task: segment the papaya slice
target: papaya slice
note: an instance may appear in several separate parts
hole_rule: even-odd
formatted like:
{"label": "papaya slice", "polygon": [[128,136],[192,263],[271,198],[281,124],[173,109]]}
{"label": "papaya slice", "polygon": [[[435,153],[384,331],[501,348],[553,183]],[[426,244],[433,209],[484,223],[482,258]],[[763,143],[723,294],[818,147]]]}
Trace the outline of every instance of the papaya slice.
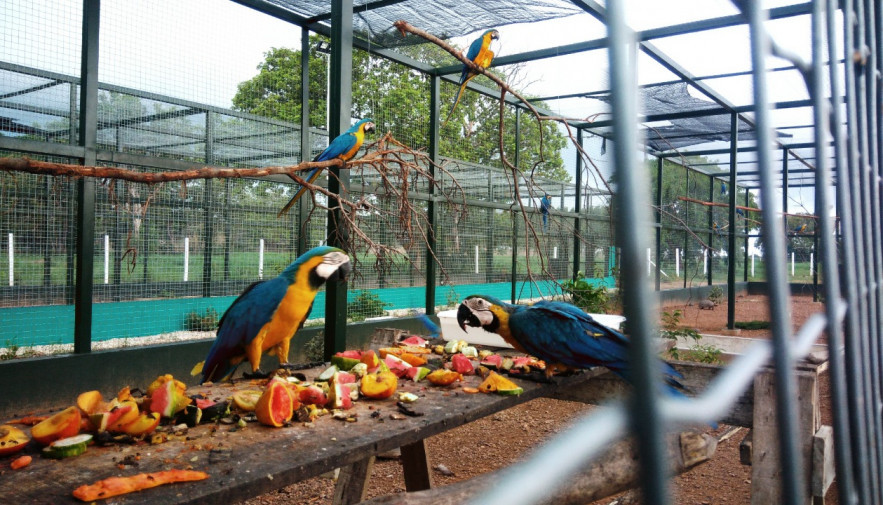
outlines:
{"label": "papaya slice", "polygon": [[431,372],[425,377],[431,384],[440,386],[449,385],[458,380],[462,380],[462,375],[457,372],[445,369],[438,369],[432,372]]}
{"label": "papaya slice", "polygon": [[281,427],[292,418],[294,410],[301,405],[293,397],[285,381],[278,379],[273,379],[268,384],[255,406],[255,413],[259,422],[265,425],[275,427]]}
{"label": "papaya slice", "polygon": [[2,425],[0,428],[0,456],[9,455],[24,449],[30,440],[30,437],[23,431],[16,427],[9,425]]}
{"label": "papaya slice", "polygon": [[523,389],[507,378],[495,372],[491,371],[478,388],[482,392],[486,393],[495,392],[504,395],[517,395],[522,393]]}

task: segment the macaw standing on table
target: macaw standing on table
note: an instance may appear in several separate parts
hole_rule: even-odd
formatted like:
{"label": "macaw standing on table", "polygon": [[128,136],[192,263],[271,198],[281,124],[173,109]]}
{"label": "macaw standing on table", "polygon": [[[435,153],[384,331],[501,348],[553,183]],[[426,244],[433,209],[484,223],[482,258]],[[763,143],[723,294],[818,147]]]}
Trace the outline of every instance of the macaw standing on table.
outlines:
{"label": "macaw standing on table", "polygon": [[[331,160],[337,158],[348,161],[354,157],[362,146],[366,134],[375,131],[375,125],[372,119],[368,118],[364,118],[353,125],[345,132],[337,137],[318,155],[312,161],[317,162]],[[306,190],[306,187],[301,187],[291,199],[279,212],[277,217],[284,215],[300,198]],[[317,179],[320,173],[320,168],[314,168],[307,174],[306,178],[307,182],[312,183]]]}
{"label": "macaw standing on table", "polygon": [[269,351],[278,357],[280,364],[287,364],[290,340],[303,325],[311,310],[314,299],[320,287],[328,280],[344,279],[350,270],[350,259],[343,250],[327,246],[321,246],[310,250],[299,257],[277,277],[269,280],[256,282],[247,287],[227,310],[220,320],[216,339],[203,363],[197,364],[192,375],[202,372],[202,382],[222,380],[231,377],[240,363],[246,359],[250,362],[252,375],[262,375],[259,370],[262,353]]}
{"label": "macaw standing on table", "polygon": [[[490,49],[491,41],[499,39],[499,31],[492,29],[486,31],[471,43],[465,57],[479,67],[485,69],[490,66],[494,57],[494,53]],[[454,102],[451,108],[445,123],[449,120],[455,109],[469,81],[479,74],[464,63],[459,81],[459,89]]]}
{"label": "macaw standing on table", "polygon": [[[529,306],[510,304],[490,296],[474,295],[465,299],[458,308],[457,322],[464,331],[466,326],[478,327],[499,335],[516,349],[546,361],[547,365],[547,377],[557,370],[579,369],[604,366],[625,380],[630,381],[629,350],[629,341],[623,334],[599,323],[581,309],[569,303],[543,300]],[[668,390],[677,396],[683,396],[684,386],[677,380],[683,376],[666,362],[660,361]]]}

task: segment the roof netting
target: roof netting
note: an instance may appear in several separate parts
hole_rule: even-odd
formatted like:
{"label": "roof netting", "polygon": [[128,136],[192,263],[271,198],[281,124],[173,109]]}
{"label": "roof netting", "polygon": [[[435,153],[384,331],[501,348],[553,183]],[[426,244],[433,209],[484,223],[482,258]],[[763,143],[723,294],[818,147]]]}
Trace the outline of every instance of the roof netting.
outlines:
{"label": "roof netting", "polygon": [[[465,35],[478,30],[508,24],[534,22],[573,15],[583,12],[571,2],[564,0],[485,0],[481,2],[462,2],[458,0],[380,2],[362,1],[353,2],[353,29],[359,35],[380,46],[392,47],[423,43],[423,39],[411,35],[404,37],[391,25],[399,19],[406,19],[416,26],[432,27],[433,34],[443,39]],[[266,0],[266,2],[307,18],[320,17],[329,13],[329,2],[325,0]]]}
{"label": "roof netting", "polygon": [[[731,128],[731,114],[727,111],[720,114],[700,115],[693,117],[672,117],[666,120],[666,124],[646,127],[646,140],[648,147],[661,152],[714,141],[729,141]],[[680,82],[646,86],[641,89],[641,99],[643,108],[647,116],[683,113],[689,111],[708,111],[722,109],[719,104],[693,96],[689,92],[688,83]],[[755,141],[754,126],[739,120],[738,125],[739,141]],[[612,99],[611,93],[594,96],[595,98],[609,104]],[[791,136],[777,131],[778,138]]]}

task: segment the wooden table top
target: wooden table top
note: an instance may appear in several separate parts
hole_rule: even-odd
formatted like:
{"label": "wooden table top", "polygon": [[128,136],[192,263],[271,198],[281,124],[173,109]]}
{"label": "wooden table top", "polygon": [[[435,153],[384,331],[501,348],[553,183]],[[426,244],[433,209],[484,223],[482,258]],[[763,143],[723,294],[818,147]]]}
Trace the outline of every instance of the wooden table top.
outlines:
{"label": "wooden table top", "polygon": [[[349,422],[322,415],[309,427],[300,422],[281,428],[272,428],[253,423],[240,430],[224,424],[203,424],[188,430],[187,436],[156,445],[144,443],[101,446],[93,445],[81,456],[59,460],[40,457],[37,449],[30,447],[24,453],[34,456],[31,465],[16,471],[9,470],[7,457],[0,467],[0,503],[19,504],[51,504],[81,503],[71,495],[76,487],[110,477],[173,469],[190,469],[205,471],[211,476],[203,481],[172,484],[111,498],[106,502],[117,504],[206,504],[229,503],[260,495],[423,439],[536,398],[585,383],[597,374],[587,372],[557,379],[555,384],[514,379],[525,391],[519,396],[463,393],[462,386],[478,386],[480,378],[472,375],[448,387],[433,386],[425,381],[417,383],[400,378],[398,391],[413,392],[421,398],[412,407],[423,415],[416,417],[401,415],[394,397],[387,400],[359,399],[347,413],[356,417],[357,421]],[[247,380],[233,383],[189,388],[188,394],[205,393],[212,399],[227,399],[235,389],[256,389]],[[313,380],[323,367],[304,371],[308,379]]]}

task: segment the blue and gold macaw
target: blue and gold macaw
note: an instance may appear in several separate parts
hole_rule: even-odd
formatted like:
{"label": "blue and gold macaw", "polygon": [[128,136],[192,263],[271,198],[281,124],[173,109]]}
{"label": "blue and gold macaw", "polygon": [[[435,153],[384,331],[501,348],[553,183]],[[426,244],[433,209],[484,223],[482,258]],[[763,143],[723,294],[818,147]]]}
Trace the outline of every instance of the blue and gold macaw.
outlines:
{"label": "blue and gold macaw", "polygon": [[796,226],[793,230],[793,234],[796,235],[800,234],[805,232],[807,228],[807,224],[806,223],[802,223],[802,224]]}
{"label": "blue and gold macaw", "polygon": [[[490,296],[474,295],[465,299],[458,308],[457,316],[458,324],[465,330],[466,326],[479,327],[499,335],[516,349],[546,361],[548,375],[557,370],[578,369],[604,366],[625,380],[630,380],[629,353],[629,341],[623,334],[599,323],[581,309],[569,303],[554,301],[540,301],[530,306],[510,304]],[[669,364],[660,360],[668,390],[678,396],[684,396],[679,390],[686,389],[677,379],[683,376]]]}
{"label": "blue and gold macaw", "polygon": [[[372,119],[368,118],[364,118],[353,125],[345,132],[337,137],[318,155],[312,161],[317,162],[331,160],[337,158],[348,161],[354,157],[362,146],[366,134],[375,131],[375,125]],[[284,215],[300,198],[307,189],[302,186],[291,199],[279,212],[277,217]],[[312,183],[317,179],[320,173],[320,168],[314,168],[307,175],[305,179],[307,182]]]}
{"label": "blue and gold macaw", "polygon": [[268,352],[276,355],[282,365],[287,363],[290,340],[301,327],[311,311],[314,299],[320,287],[328,280],[345,278],[350,270],[350,259],[343,250],[327,246],[319,246],[303,254],[287,267],[279,276],[269,280],[256,282],[247,287],[227,310],[220,320],[216,339],[203,363],[198,364],[193,371],[194,376],[202,371],[202,382],[223,380],[231,377],[240,363],[247,359],[253,375],[261,375],[259,368],[262,354]]}
{"label": "blue and gold macaw", "polygon": [[[491,41],[499,39],[499,32],[493,28],[485,32],[471,43],[465,57],[479,67],[484,69],[490,66],[494,57],[494,53],[490,49]],[[451,108],[445,123],[449,120],[455,109],[469,81],[479,74],[464,63],[459,81],[459,89],[456,96],[455,101]]]}

